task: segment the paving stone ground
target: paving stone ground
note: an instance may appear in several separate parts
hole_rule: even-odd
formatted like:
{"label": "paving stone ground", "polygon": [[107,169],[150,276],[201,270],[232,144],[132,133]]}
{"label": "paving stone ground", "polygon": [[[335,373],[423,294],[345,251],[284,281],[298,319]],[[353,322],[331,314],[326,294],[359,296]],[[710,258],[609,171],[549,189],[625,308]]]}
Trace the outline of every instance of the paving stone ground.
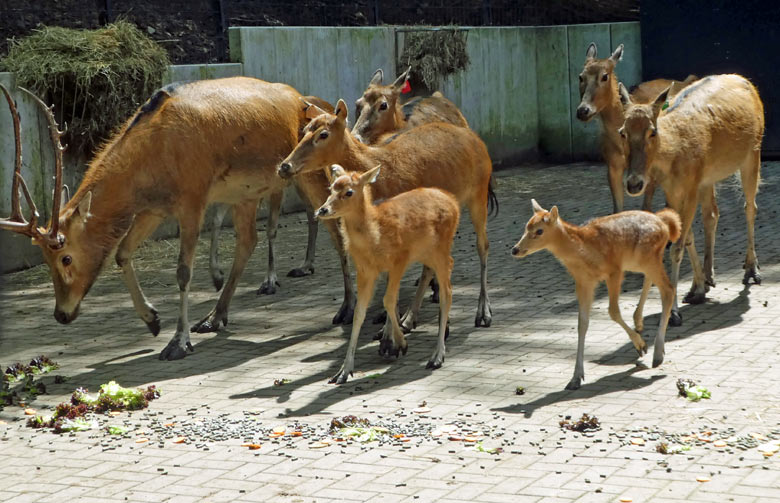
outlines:
{"label": "paving stone ground", "polygon": [[[294,280],[283,275],[300,261],[306,244],[304,215],[283,216],[278,241],[278,264],[282,286],[273,297],[254,294],[266,270],[264,234],[233,300],[228,328],[216,334],[192,334],[195,353],[180,361],[164,362],[156,358],[174,332],[178,296],[175,278],[176,240],[149,243],[136,259],[141,283],[163,318],[162,335],[154,339],[137,317],[115,266],[109,266],[83,303],[81,317],[68,327],[54,322],[52,290],[44,267],[5,276],[1,292],[0,364],[4,366],[44,353],[59,362],[62,368],[42,378],[49,390],[27,405],[45,413],[80,386],[93,390],[113,379],[125,386],[157,385],[164,392],[147,410],[105,419],[134,428],[126,437],[112,437],[100,430],[60,435],[26,428],[23,409],[15,405],[0,410],[0,501],[7,502],[222,502],[404,501],[441,502],[666,501],[720,501],[751,502],[780,500],[780,454],[767,458],[757,448],[737,449],[735,438],[758,437],[758,444],[779,437],[780,272],[779,163],[764,163],[756,233],[763,284],[742,286],[745,245],[743,202],[738,182],[725,182],[718,192],[721,212],[716,249],[716,284],[706,304],[681,307],[685,326],[668,330],[664,365],[652,370],[648,355],[639,363],[626,334],[608,318],[605,287],[598,290],[586,343],[585,384],[578,391],[564,391],[574,368],[577,308],[571,277],[547,252],[516,261],[508,254],[531,214],[531,196],[545,206],[558,204],[562,218],[578,224],[612,210],[604,166],[585,164],[507,169],[498,173],[499,216],[490,221],[489,285],[494,317],[491,328],[472,327],[478,292],[478,261],[470,221],[465,214],[455,243],[454,300],[445,367],[434,371],[424,369],[435,340],[437,307],[426,300],[418,327],[409,337],[408,355],[386,362],[377,354],[376,325],[364,325],[354,377],[342,387],[326,383],[342,363],[349,327],[330,325],[342,293],[337,257],[324,230],[320,232],[315,275]],[[323,437],[331,419],[349,414],[394,424],[411,432],[406,438],[381,443],[338,442],[316,449],[312,442]],[[160,431],[176,431],[201,419],[222,421],[226,437],[233,422],[257,423],[256,431],[241,435],[263,446],[255,451],[240,446],[246,438],[175,444]],[[216,300],[206,269],[206,237],[201,240],[191,295],[190,322],[205,316]],[[412,434],[454,423],[481,432],[484,451],[501,446],[503,453],[483,452],[468,442]],[[603,429],[586,435],[560,429],[559,420],[585,413],[597,415]],[[713,398],[693,403],[677,396],[675,381],[684,376],[709,388]],[[659,454],[655,447],[666,437],[693,433],[703,438],[680,454]],[[628,275],[620,302],[624,318],[630,320],[641,285],[641,276]],[[652,345],[661,305],[655,289],[646,307],[645,338]],[[313,431],[301,437],[268,438],[274,426]],[[403,281],[401,300],[410,301],[418,266]],[[685,262],[679,293],[686,293],[692,275]],[[232,236],[225,232],[222,255],[229,258]],[[381,284],[369,317],[378,312]],[[727,438],[727,447],[714,447],[716,438]],[[54,384],[54,374],[68,377],[66,383]],[[141,434],[153,439],[146,444],[135,443]],[[424,401],[430,413],[415,414]],[[275,387],[274,379],[291,380]]]}

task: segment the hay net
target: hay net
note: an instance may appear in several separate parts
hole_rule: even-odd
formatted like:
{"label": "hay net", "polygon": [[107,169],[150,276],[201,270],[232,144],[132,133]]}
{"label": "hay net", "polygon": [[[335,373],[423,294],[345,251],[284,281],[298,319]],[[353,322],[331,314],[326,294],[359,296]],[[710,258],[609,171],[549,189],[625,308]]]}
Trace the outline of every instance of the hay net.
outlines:
{"label": "hay net", "polygon": [[31,35],[11,42],[7,56],[0,60],[0,68],[15,73],[17,84],[31,90],[47,102],[55,105],[55,116],[61,125],[66,124],[69,130],[64,138],[70,154],[89,154],[103,141],[160,86],[169,62],[167,52],[131,23],[121,20],[97,30],[89,30],[42,26]]}
{"label": "hay net", "polygon": [[419,31],[409,31],[405,33],[403,49],[399,58],[398,67],[402,69],[411,66],[411,79],[422,84],[431,91],[437,90],[442,80],[450,75],[466,69],[469,63],[469,58],[467,50],[467,31],[453,27],[449,27],[441,29],[423,28]]}

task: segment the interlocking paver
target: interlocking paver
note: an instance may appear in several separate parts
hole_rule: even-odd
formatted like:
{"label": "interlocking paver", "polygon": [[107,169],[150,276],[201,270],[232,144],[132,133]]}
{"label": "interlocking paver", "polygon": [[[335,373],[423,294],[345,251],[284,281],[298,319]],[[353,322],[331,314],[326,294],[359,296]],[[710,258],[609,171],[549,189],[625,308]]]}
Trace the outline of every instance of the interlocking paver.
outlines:
{"label": "interlocking paver", "polygon": [[[773,501],[780,498],[780,464],[754,450],[726,452],[704,445],[673,456],[655,453],[656,439],[637,447],[621,442],[646,428],[674,433],[733,427],[734,437],[780,429],[778,356],[780,352],[780,221],[779,163],[764,163],[756,232],[763,285],[746,287],[741,284],[746,233],[740,191],[730,183],[719,190],[720,221],[716,247],[716,282],[705,305],[682,305],[684,326],[668,330],[666,361],[657,370],[639,366],[628,338],[607,314],[606,288],[598,288],[585,348],[586,383],[576,392],[563,390],[572,373],[576,346],[577,305],[571,278],[550,254],[540,253],[517,262],[508,255],[530,214],[531,196],[545,206],[558,205],[563,218],[576,224],[611,211],[604,165],[525,167],[498,172],[499,216],[490,221],[489,284],[495,319],[490,329],[472,327],[479,285],[472,227],[465,217],[454,244],[454,299],[445,366],[435,372],[423,369],[435,341],[437,306],[425,301],[418,328],[409,337],[409,353],[397,361],[382,361],[371,337],[379,328],[366,322],[357,352],[355,377],[339,388],[326,383],[343,359],[349,327],[333,327],[329,321],[342,300],[338,260],[324,231],[319,239],[315,276],[283,279],[275,296],[257,297],[255,291],[265,272],[267,246],[262,236],[231,306],[230,325],[219,334],[192,334],[196,352],[180,362],[159,362],[157,355],[172,334],[176,315],[175,240],[145,244],[136,262],[141,283],[164,320],[160,337],[152,338],[135,315],[119,274],[110,266],[84,301],[81,318],[64,327],[51,320],[52,292],[44,267],[1,278],[0,365],[46,354],[58,361],[69,381],[56,385],[50,375],[43,377],[50,391],[30,404],[41,411],[65,400],[77,385],[95,389],[112,378],[126,386],[159,385],[164,393],[148,410],[172,422],[187,420],[189,408],[199,417],[241,417],[249,410],[265,428],[295,420],[325,429],[331,418],[347,414],[412,422],[410,411],[424,401],[433,411],[422,422],[464,421],[505,434],[484,440],[485,447],[503,445],[504,453],[493,455],[464,448],[459,442],[429,440],[410,447],[342,444],[315,451],[303,439],[290,447],[262,438],[260,451],[242,450],[239,440],[208,443],[208,451],[194,445],[136,445],[132,439],[113,441],[111,450],[104,450],[105,435],[89,433],[59,436],[24,428],[22,410],[14,406],[1,411],[0,501],[311,502],[336,501],[489,502],[554,501],[613,502],[626,495],[637,501]],[[282,217],[276,253],[280,273],[298,264],[305,239],[305,217],[297,214]],[[191,296],[191,323],[208,312],[216,299],[206,271],[206,236],[199,245]],[[600,418],[603,429],[590,437],[561,430],[557,423],[566,415],[577,417],[585,411]],[[677,397],[676,378],[689,377],[710,388],[713,398],[695,403]],[[642,278],[628,274],[620,301],[624,318],[631,320]],[[645,339],[652,344],[660,310],[659,294],[653,290],[645,310]],[[403,280],[400,301],[406,305],[413,293],[418,266]],[[685,294],[692,274],[685,261],[678,293]],[[232,236],[226,231],[221,257],[231,257]],[[367,320],[379,312],[380,285]],[[144,423],[143,411],[121,418]],[[272,383],[279,377],[292,380],[281,387]],[[696,238],[701,251],[703,240],[698,221]],[[525,395],[515,395],[515,386],[525,387]]]}

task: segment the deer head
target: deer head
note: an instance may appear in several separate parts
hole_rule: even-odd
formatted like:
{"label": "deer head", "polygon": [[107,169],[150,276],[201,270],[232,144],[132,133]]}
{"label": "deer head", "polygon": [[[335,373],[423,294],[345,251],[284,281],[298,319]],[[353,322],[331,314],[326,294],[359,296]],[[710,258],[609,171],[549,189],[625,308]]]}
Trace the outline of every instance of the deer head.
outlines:
{"label": "deer head", "polygon": [[[60,212],[63,189],[62,169],[63,165],[62,153],[64,149],[59,139],[65,132],[59,130],[51,108],[47,107],[43,101],[28,90],[19,88],[30,96],[42,109],[48,121],[50,137],[54,148],[55,170],[52,211],[46,227],[39,226],[40,216],[21,173],[22,151],[19,113],[8,90],[0,84],[1,89],[8,103],[13,120],[15,143],[15,166],[12,184],[11,205],[11,215],[7,218],[0,219],[0,228],[30,237],[33,243],[40,248],[51,273],[56,296],[55,317],[60,323],[68,323],[77,317],[80,302],[97,275],[104,257],[97,259],[85,253],[83,249],[85,240],[78,237],[85,232],[91,200],[91,191],[83,195],[78,203]],[[24,217],[20,201],[20,188],[29,209],[29,217]]]}
{"label": "deer head", "polygon": [[614,70],[623,53],[623,44],[619,45],[608,58],[597,59],[597,49],[595,43],[591,43],[587,49],[585,62],[583,70],[579,75],[579,89],[581,102],[576,111],[576,115],[579,120],[587,122],[609,105],[617,91]]}
{"label": "deer head", "polygon": [[527,223],[523,235],[516,245],[511,250],[512,255],[517,258],[521,258],[547,248],[554,239],[555,231],[558,225],[558,209],[555,205],[548,211],[542,208],[536,200],[532,198],[532,207],[534,214]]}
{"label": "deer head", "polygon": [[316,212],[316,216],[321,219],[340,218],[360,207],[364,202],[368,185],[376,181],[380,171],[379,165],[364,173],[348,173],[341,165],[333,164],[330,169],[330,174],[333,181],[330,188],[331,193],[327,200]]}
{"label": "deer head", "polygon": [[355,103],[355,122],[352,133],[356,138],[365,143],[373,143],[377,137],[386,132],[397,129],[396,118],[401,91],[411,71],[411,66],[390,85],[382,85],[383,75],[382,70],[378,69],[374,74],[365,92]]}

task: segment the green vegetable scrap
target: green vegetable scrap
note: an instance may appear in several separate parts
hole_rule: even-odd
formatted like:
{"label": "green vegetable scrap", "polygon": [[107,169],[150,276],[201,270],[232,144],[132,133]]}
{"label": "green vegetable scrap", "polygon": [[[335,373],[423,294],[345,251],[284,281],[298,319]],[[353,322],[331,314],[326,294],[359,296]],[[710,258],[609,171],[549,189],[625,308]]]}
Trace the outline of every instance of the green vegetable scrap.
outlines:
{"label": "green vegetable scrap", "polygon": [[384,435],[389,435],[389,431],[387,428],[373,426],[369,427],[346,427],[338,430],[338,436],[344,438],[350,437],[362,443],[377,441]]}
{"label": "green vegetable scrap", "polygon": [[109,425],[106,429],[109,434],[114,435],[123,435],[128,432],[127,428],[121,426],[113,425]]}
{"label": "green vegetable scrap", "polygon": [[676,384],[678,389],[679,395],[685,397],[691,401],[698,401],[702,399],[711,399],[711,394],[706,387],[698,385],[693,380],[680,378],[678,379]]}
{"label": "green vegetable scrap", "polygon": [[675,454],[690,450],[692,448],[687,445],[675,444],[659,443],[656,447],[656,451],[662,454]]}
{"label": "green vegetable scrap", "polygon": [[500,454],[504,450],[500,447],[486,448],[481,441],[475,444],[475,449],[480,452],[483,452],[491,454]]}
{"label": "green vegetable scrap", "polygon": [[65,419],[57,426],[55,426],[55,431],[59,433],[61,432],[80,431],[86,431],[92,429],[97,429],[99,426],[98,422],[94,419],[90,421],[83,417],[79,417],[74,419]]}

